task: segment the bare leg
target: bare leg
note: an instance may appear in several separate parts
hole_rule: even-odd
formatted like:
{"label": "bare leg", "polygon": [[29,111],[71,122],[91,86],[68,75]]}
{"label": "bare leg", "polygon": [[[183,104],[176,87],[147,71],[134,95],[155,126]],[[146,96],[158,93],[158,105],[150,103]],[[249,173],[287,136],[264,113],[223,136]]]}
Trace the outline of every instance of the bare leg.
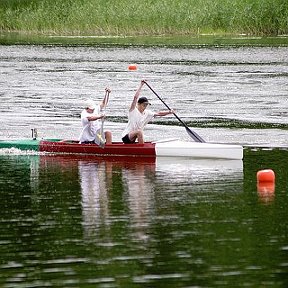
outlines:
{"label": "bare leg", "polygon": [[109,131],[105,131],[105,134],[106,144],[112,144],[112,133]]}
{"label": "bare leg", "polygon": [[138,143],[140,144],[144,144],[144,138],[142,130],[136,130],[138,131],[134,131],[130,133],[129,134],[129,139],[131,140],[138,139]]}

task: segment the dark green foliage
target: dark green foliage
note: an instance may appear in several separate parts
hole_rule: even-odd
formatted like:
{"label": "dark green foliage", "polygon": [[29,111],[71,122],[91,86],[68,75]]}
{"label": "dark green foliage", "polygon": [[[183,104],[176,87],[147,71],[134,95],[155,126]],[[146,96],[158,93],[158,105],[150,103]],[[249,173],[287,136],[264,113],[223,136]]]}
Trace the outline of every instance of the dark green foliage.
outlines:
{"label": "dark green foliage", "polygon": [[261,35],[276,35],[288,33],[288,2],[284,0],[236,0],[232,1],[224,0],[173,0],[142,0],[65,0],[0,0],[0,29],[5,32],[10,31],[20,31],[24,33],[75,35],[180,35],[188,34],[193,35],[207,33]]}

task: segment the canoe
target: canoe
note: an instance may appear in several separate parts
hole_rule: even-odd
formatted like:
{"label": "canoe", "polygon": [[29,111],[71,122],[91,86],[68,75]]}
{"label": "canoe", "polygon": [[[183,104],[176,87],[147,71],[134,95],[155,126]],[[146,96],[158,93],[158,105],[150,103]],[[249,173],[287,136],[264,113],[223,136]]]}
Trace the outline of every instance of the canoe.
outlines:
{"label": "canoe", "polygon": [[170,139],[153,142],[146,142],[143,144],[124,144],[121,142],[113,142],[111,145],[107,144],[103,149],[95,144],[81,144],[77,141],[72,140],[50,139],[24,139],[20,140],[0,140],[0,149],[5,148],[12,148],[29,151],[34,151],[51,153],[86,154],[90,154],[102,156],[119,156],[164,157],[184,157],[203,158],[226,159],[243,159],[243,149],[242,145],[228,144],[204,143],[183,141],[176,139]]}

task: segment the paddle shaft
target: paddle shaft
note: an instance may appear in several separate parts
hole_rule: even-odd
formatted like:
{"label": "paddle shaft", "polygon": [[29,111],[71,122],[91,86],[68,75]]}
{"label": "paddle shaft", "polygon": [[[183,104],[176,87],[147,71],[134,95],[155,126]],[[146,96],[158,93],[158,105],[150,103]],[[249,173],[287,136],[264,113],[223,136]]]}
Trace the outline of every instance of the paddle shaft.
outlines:
{"label": "paddle shaft", "polygon": [[[98,129],[99,133],[96,133],[97,137],[95,139],[95,143],[101,147],[102,148],[106,147],[105,146],[105,142],[104,125],[104,118],[106,117],[102,117],[101,122],[101,126],[99,130]],[[101,113],[105,112],[106,107],[109,99],[109,94],[110,92],[106,90],[103,102],[103,107],[101,107],[100,111]]]}
{"label": "paddle shaft", "polygon": [[104,105],[103,104],[103,109],[105,109],[107,105],[109,100],[109,96],[110,92],[106,90],[105,94]]}
{"label": "paddle shaft", "polygon": [[[105,94],[104,99],[104,103],[102,109],[101,107],[101,112],[105,112],[105,110],[109,100],[109,93],[111,92],[106,91]],[[104,119],[105,117],[102,118],[102,122],[101,131],[103,135],[103,129]]]}
{"label": "paddle shaft", "polygon": [[[173,112],[173,113],[176,118],[185,128],[188,134],[197,142],[205,142],[205,140],[200,137],[197,133],[193,131],[177,116],[175,112]],[[145,80],[145,83],[148,87],[157,97],[167,108],[168,110],[172,110],[170,108],[164,101],[154,90]]]}

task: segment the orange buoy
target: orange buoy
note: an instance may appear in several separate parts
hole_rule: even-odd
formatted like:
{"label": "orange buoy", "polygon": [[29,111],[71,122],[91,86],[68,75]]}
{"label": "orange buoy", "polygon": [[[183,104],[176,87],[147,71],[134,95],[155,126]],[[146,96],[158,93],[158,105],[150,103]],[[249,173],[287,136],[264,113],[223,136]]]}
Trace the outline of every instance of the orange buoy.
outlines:
{"label": "orange buoy", "polygon": [[129,70],[137,70],[137,65],[135,64],[130,64],[128,67]]}
{"label": "orange buoy", "polygon": [[275,174],[273,170],[271,169],[263,169],[265,170],[261,170],[257,172],[257,181],[258,183],[263,182],[274,182],[275,180]]}

